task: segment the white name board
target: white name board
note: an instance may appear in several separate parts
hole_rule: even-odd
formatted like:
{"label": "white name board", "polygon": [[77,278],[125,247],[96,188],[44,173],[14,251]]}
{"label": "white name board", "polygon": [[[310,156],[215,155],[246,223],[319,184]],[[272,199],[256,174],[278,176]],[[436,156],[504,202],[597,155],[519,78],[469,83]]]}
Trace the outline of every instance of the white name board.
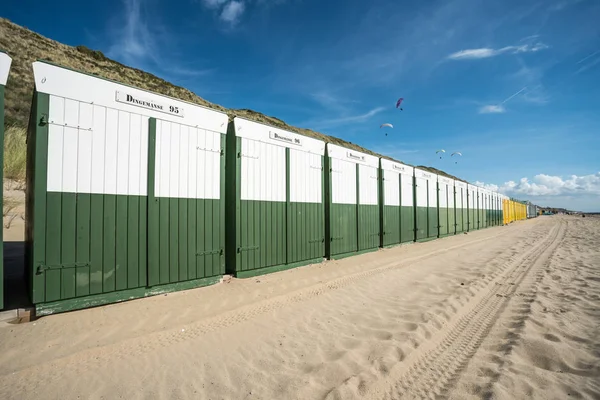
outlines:
{"label": "white name board", "polygon": [[403,166],[399,166],[395,164],[393,164],[393,169],[401,171],[405,171],[405,167]]}
{"label": "white name board", "polygon": [[365,161],[365,157],[364,155],[360,155],[353,153],[350,151],[347,152],[347,157],[351,159],[362,161]]}
{"label": "white name board", "polygon": [[302,142],[301,142],[300,138],[294,137],[276,132],[270,131],[269,132],[269,137],[272,139],[281,141],[300,146],[302,146]]}
{"label": "white name board", "polygon": [[145,108],[148,109],[166,113],[175,116],[184,117],[184,112],[183,107],[166,104],[152,100],[147,99],[134,95],[127,93],[116,91],[116,101],[127,104]]}

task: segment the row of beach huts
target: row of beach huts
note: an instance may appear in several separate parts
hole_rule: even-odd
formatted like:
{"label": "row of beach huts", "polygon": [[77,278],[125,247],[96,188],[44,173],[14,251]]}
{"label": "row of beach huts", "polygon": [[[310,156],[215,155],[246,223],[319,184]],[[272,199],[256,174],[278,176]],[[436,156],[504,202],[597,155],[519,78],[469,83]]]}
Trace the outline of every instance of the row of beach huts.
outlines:
{"label": "row of beach huts", "polygon": [[[35,83],[27,140],[26,241],[25,267],[29,299],[39,315],[83,308],[217,283],[226,273],[241,278],[353,255],[410,242],[430,240],[485,228],[501,226],[538,215],[537,206],[468,183],[323,141],[237,117],[230,120],[228,114],[38,60],[32,64]],[[0,53],[0,84],[5,85],[11,58]]]}

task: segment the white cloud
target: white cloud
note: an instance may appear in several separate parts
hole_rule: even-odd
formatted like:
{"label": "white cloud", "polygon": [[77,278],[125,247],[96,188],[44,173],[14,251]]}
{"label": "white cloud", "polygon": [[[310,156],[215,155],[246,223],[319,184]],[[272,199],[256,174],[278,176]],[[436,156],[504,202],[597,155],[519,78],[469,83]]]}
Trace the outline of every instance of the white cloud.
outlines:
{"label": "white cloud", "polygon": [[325,90],[321,90],[310,94],[310,97],[318,103],[327,108],[341,113],[345,113],[349,112],[349,104],[355,104],[359,102],[346,96],[336,95],[333,92]]}
{"label": "white cloud", "polygon": [[385,108],[383,107],[378,107],[376,108],[371,110],[366,113],[358,115],[339,118],[334,120],[330,120],[330,121],[341,122],[359,122],[364,121],[377,114],[385,110]]}
{"label": "white cloud", "polygon": [[224,4],[226,3],[230,0],[201,0],[202,2],[206,7],[207,8],[216,9],[220,7]]}
{"label": "white cloud", "polygon": [[550,47],[543,43],[536,43],[532,45],[527,44],[516,46],[507,46],[498,49],[488,48],[482,48],[462,50],[451,54],[446,58],[456,60],[467,59],[480,59],[494,57],[505,53],[516,54],[521,53],[536,52]]}
{"label": "white cloud", "polygon": [[[585,64],[576,71],[576,74],[578,74],[585,71],[586,70],[595,66],[600,63],[600,57],[598,57],[587,63]],[[599,52],[597,52],[593,55],[595,55]]]}
{"label": "white cloud", "polygon": [[[238,24],[246,11],[247,6],[252,0],[195,0],[200,2],[206,8],[214,11],[218,16],[219,20],[225,23],[229,26],[232,27]],[[259,6],[262,8],[268,8],[276,5],[285,3],[288,0],[254,0],[255,6]]]}
{"label": "white cloud", "polygon": [[501,105],[485,105],[479,109],[479,113],[483,114],[488,113],[503,113],[507,110]]}
{"label": "white cloud", "polygon": [[202,3],[208,8],[212,9],[216,9],[218,8],[227,2],[229,0],[201,0]]}
{"label": "white cloud", "polygon": [[124,17],[124,21],[119,21],[112,33],[116,38],[115,42],[108,50],[107,55],[112,58],[117,58],[122,60],[126,63],[135,65],[143,59],[149,58],[153,58],[155,54],[156,42],[155,35],[149,28],[148,24],[142,15],[141,4],[141,0],[124,0],[125,13],[119,17]]}
{"label": "white cloud", "polygon": [[297,124],[297,125],[301,126],[305,126],[311,129],[321,129],[328,128],[345,124],[349,123],[364,122],[370,118],[383,111],[387,109],[384,107],[378,107],[373,109],[372,109],[367,112],[362,114],[345,116],[337,118],[333,118],[324,120],[312,120]]}
{"label": "white cloud", "polygon": [[470,59],[485,58],[492,57],[498,54],[498,51],[488,48],[481,48],[477,49],[473,49],[463,50],[450,54],[447,58],[454,59]]}
{"label": "white cloud", "polygon": [[498,185],[494,184],[487,184],[483,182],[477,181],[476,182],[475,180],[474,185],[496,192],[498,192],[500,188],[499,187]]}
{"label": "white cloud", "polygon": [[238,23],[241,16],[245,10],[245,4],[241,1],[231,1],[225,5],[220,16],[221,20],[222,20],[231,24],[234,25]]}
{"label": "white cloud", "polygon": [[517,182],[511,180],[506,182],[500,186],[493,184],[486,184],[482,182],[475,182],[476,185],[496,190],[504,194],[517,197],[520,196],[566,196],[589,195],[600,195],[600,172],[582,176],[572,175],[567,178],[542,174],[535,175],[531,181],[525,176]]}
{"label": "white cloud", "polygon": [[111,20],[107,28],[111,43],[108,48],[107,56],[129,65],[152,73],[171,81],[193,77],[205,76],[213,72],[213,69],[200,67],[201,61],[196,58],[193,63],[188,60],[183,62],[174,53],[178,53],[177,39],[176,35],[169,32],[161,21],[156,11],[148,2],[140,0],[123,0],[124,9],[118,9],[115,15]]}
{"label": "white cloud", "polygon": [[542,206],[557,207],[587,212],[596,211],[600,211],[600,172],[582,176],[572,175],[567,177],[555,176],[544,174],[538,174],[531,179],[524,177],[517,181],[508,181],[501,185],[491,184],[487,184],[483,182],[474,182],[475,185],[489,189],[520,200],[528,200],[535,204]]}
{"label": "white cloud", "polygon": [[551,11],[560,11],[567,7],[577,4],[585,0],[567,0],[565,1],[561,1],[549,7],[550,12]]}

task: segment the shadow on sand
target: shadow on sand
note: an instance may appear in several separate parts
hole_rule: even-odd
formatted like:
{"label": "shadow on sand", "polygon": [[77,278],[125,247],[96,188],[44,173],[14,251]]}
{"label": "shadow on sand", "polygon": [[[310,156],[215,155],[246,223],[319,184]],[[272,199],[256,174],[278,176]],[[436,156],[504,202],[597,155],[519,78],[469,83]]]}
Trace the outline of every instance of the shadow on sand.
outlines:
{"label": "shadow on sand", "polygon": [[4,282],[5,286],[4,297],[4,309],[1,311],[7,311],[22,308],[31,307],[32,305],[27,294],[27,287],[25,279],[25,266],[24,261],[25,243],[22,241],[12,241],[8,242],[4,241]]}

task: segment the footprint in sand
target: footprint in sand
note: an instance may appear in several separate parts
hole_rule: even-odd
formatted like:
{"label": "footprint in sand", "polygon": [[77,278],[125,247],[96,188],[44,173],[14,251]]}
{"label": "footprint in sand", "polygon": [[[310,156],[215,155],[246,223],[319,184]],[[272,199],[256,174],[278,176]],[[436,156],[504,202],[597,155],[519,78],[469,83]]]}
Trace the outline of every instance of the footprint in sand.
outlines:
{"label": "footprint in sand", "polygon": [[546,334],[542,336],[547,340],[554,342],[561,342],[560,338],[552,334]]}

